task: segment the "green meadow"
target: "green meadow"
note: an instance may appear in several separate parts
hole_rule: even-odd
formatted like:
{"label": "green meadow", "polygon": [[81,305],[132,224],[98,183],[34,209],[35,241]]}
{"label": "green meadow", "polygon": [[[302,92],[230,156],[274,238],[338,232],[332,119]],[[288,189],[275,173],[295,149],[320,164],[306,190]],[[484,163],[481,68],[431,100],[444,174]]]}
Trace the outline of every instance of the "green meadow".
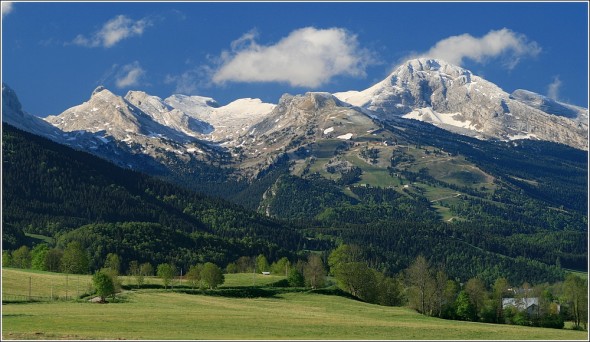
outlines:
{"label": "green meadow", "polygon": [[[274,296],[262,298],[231,298],[219,296],[195,295],[157,289],[125,290],[117,303],[96,304],[81,300],[67,301],[2,303],[2,339],[168,339],[172,340],[189,339],[348,339],[423,340],[587,340],[588,332],[453,321],[423,316],[407,308],[379,306],[338,296],[307,292],[276,292]],[[24,278],[40,276],[47,280],[47,274],[5,269],[2,274],[3,290],[13,290],[11,278],[20,273],[25,274]],[[229,274],[225,276],[231,284],[250,286],[253,277],[243,274],[235,275]]]}

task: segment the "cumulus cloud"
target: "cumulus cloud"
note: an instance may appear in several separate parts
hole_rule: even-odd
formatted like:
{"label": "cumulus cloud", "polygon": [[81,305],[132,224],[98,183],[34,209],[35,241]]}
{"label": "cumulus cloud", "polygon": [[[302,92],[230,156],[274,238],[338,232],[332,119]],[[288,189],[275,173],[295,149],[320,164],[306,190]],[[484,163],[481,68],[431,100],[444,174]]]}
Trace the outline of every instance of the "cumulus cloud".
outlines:
{"label": "cumulus cloud", "polygon": [[337,75],[344,75],[356,77],[364,77],[366,67],[373,62],[371,54],[368,50],[360,48],[356,36],[341,28],[319,29],[307,27],[293,31],[274,45],[261,45],[256,42],[257,35],[255,31],[248,32],[231,44],[231,50],[222,52],[219,67],[213,72],[212,81],[216,84],[222,84],[226,82],[284,82],[294,86],[299,86],[315,88],[328,82]]}
{"label": "cumulus cloud", "polygon": [[560,76],[555,76],[552,82],[548,85],[548,89],[547,96],[552,99],[557,100],[559,95],[559,91],[562,84],[562,82],[559,77]]}
{"label": "cumulus cloud", "polygon": [[7,15],[13,11],[14,7],[12,2],[5,1],[7,2],[1,2],[1,8],[2,18],[3,18]]}
{"label": "cumulus cloud", "polygon": [[435,58],[444,60],[450,63],[460,66],[466,58],[479,63],[484,63],[488,58],[505,57],[505,67],[512,69],[518,64],[521,58],[529,56],[537,56],[541,51],[541,47],[534,41],[529,41],[525,35],[514,32],[506,28],[498,30],[493,30],[489,32],[484,36],[479,39],[468,34],[448,37],[436,43],[428,52],[421,54],[417,57]]}
{"label": "cumulus cloud", "polygon": [[141,36],[146,28],[152,25],[151,21],[145,18],[136,21],[129,18],[124,15],[119,15],[114,18],[106,22],[100,30],[94,33],[89,37],[79,34],[72,42],[73,44],[86,47],[100,47],[109,48],[115,45],[122,40],[128,38],[136,36]]}
{"label": "cumulus cloud", "polygon": [[145,70],[142,69],[138,61],[125,65],[118,69],[117,73],[115,76],[115,85],[119,88],[124,88],[132,86],[138,86],[142,78],[145,74]]}

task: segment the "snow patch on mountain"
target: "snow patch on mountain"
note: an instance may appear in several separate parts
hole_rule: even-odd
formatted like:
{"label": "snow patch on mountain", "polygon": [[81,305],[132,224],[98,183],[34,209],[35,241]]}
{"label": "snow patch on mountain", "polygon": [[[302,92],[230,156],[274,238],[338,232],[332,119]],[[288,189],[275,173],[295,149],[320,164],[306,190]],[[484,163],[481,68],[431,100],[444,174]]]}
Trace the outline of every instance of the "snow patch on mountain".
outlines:
{"label": "snow patch on mountain", "polygon": [[[398,67],[386,78],[366,90],[335,93],[335,96],[351,105],[360,107],[366,113],[380,120],[387,121],[400,117],[421,120],[461,134],[476,135],[480,137],[506,140],[517,132],[524,132],[526,136],[566,144],[583,150],[588,150],[588,113],[586,109],[561,103],[531,92],[519,90],[509,94],[494,84],[460,67],[452,65],[441,60],[420,58],[407,61]],[[431,107],[431,112],[424,110]]]}
{"label": "snow patch on mountain", "polygon": [[256,123],[260,121],[269,113],[274,109],[275,105],[263,102],[259,99],[245,98],[236,100],[226,105],[221,106],[212,98],[197,96],[188,96],[176,94],[164,100],[165,103],[193,118],[197,119],[210,125],[211,130],[207,132],[203,132],[202,138],[218,143],[226,141],[232,141],[241,133],[248,130]]}
{"label": "snow patch on mountain", "polygon": [[427,107],[425,108],[419,108],[409,113],[402,116],[404,118],[417,120],[434,124],[435,125],[446,125],[469,129],[474,130],[478,132],[482,132],[483,130],[475,125],[469,120],[464,119],[461,113],[440,113],[433,111],[431,107]]}

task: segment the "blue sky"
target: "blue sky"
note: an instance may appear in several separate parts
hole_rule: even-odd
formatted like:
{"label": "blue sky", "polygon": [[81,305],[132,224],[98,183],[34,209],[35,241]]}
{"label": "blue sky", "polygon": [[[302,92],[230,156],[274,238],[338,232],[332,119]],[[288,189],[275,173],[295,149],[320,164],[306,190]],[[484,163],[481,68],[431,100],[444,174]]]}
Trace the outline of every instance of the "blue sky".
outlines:
{"label": "blue sky", "polygon": [[299,94],[308,91],[334,92],[365,89],[386,77],[398,63],[412,56],[427,56],[448,59],[495,83],[507,92],[520,88],[530,90],[574,104],[588,107],[588,5],[584,2],[544,2],[530,3],[496,2],[453,3],[441,2],[376,2],[270,3],[136,2],[52,3],[2,2],[2,80],[15,90],[27,112],[40,116],[57,114],[88,99],[93,89],[102,84],[118,95],[125,95],[128,90],[140,90],[164,98],[176,93],[214,97],[222,105],[243,97],[259,98],[266,102],[277,103],[283,93]]}

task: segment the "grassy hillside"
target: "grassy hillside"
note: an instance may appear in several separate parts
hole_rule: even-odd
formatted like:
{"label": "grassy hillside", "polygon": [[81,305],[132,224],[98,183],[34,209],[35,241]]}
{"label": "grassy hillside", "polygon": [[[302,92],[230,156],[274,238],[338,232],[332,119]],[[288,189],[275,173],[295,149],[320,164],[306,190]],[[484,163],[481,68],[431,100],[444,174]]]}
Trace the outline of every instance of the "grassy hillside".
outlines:
{"label": "grassy hillside", "polygon": [[[2,301],[18,302],[28,300],[29,292],[29,286],[32,299],[46,301],[52,296],[55,298],[65,298],[67,296],[71,298],[76,298],[91,292],[92,275],[68,275],[61,273],[38,271],[28,269],[2,268]],[[284,276],[274,275],[267,275],[247,273],[238,273],[236,274],[225,274],[225,283],[219,287],[224,288],[250,286],[263,286],[271,284],[285,278]],[[130,276],[119,276],[122,285],[136,286],[136,282],[135,278]],[[144,284],[149,285],[164,285],[159,277],[145,277]],[[175,286],[187,285],[187,281],[177,277],[171,284]]]}
{"label": "grassy hillside", "polygon": [[496,340],[531,340],[585,340],[589,336],[585,332],[450,321],[422,316],[409,309],[372,305],[340,297],[307,293],[287,293],[271,298],[239,299],[143,290],[126,295],[127,302],[102,305],[98,304],[65,302],[18,304],[3,305],[2,339],[333,339],[385,339],[408,340],[422,339],[471,340],[475,339]]}
{"label": "grassy hillside", "polygon": [[[327,339],[462,340],[585,340],[588,336],[587,332],[452,321],[423,316],[407,308],[378,306],[338,296],[306,292],[285,292],[277,291],[275,295],[265,298],[228,298],[220,296],[194,295],[156,289],[142,289],[122,292],[120,302],[103,305],[80,301],[70,301],[3,303],[2,312],[2,339],[189,339]],[[26,297],[30,278],[33,296],[48,295],[51,289],[62,297],[65,293],[66,274],[4,268],[2,272],[3,296],[18,293]],[[226,274],[226,282],[222,287],[235,287],[268,284],[285,277],[247,274]],[[82,288],[90,283],[90,275],[73,276],[69,275],[69,295],[75,295],[77,287]],[[133,284],[133,278],[122,277],[123,284]],[[159,278],[149,278],[148,283],[160,283]]]}

